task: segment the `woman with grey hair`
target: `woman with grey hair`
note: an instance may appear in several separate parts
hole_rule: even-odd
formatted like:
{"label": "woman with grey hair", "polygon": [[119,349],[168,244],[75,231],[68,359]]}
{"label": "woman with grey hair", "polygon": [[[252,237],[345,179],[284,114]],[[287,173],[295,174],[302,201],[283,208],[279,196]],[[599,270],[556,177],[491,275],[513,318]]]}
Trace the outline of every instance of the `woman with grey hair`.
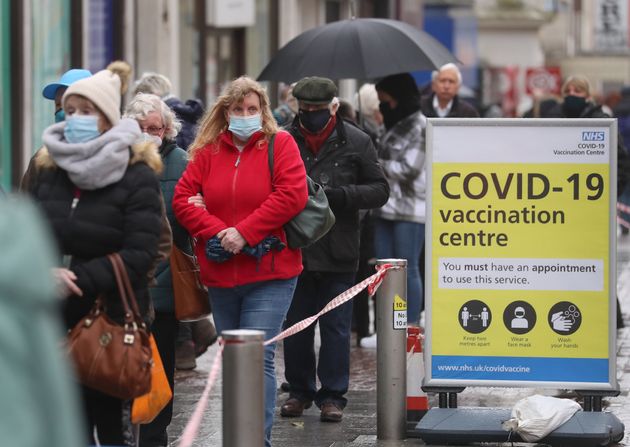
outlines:
{"label": "woman with grey hair", "polygon": [[176,116],[182,123],[182,127],[177,136],[176,141],[179,147],[187,150],[195,138],[197,130],[197,124],[203,115],[204,111],[203,103],[197,99],[190,99],[184,102],[171,93],[172,87],[171,81],[165,76],[161,74],[152,72],[146,72],[134,85],[134,94],[143,93],[150,93],[158,96],[175,112]]}
{"label": "woman with grey hair", "polygon": [[[158,146],[158,150],[165,168],[159,179],[166,209],[166,214],[172,229],[174,244],[187,253],[191,253],[186,230],[178,223],[174,216],[171,203],[175,186],[185,169],[187,162],[187,153],[175,144],[175,138],[181,126],[173,111],[157,95],[140,93],[135,96],[126,107],[124,117],[137,120],[145,140],[153,140]],[[154,285],[149,290],[155,312],[155,319],[151,327],[165,370],[169,382],[172,390],[174,383],[175,357],[175,348],[178,326],[174,311],[174,298],[169,260],[165,259],[156,268]],[[167,428],[172,420],[172,400],[150,424],[142,425],[140,435],[140,447],[167,446],[168,442]]]}
{"label": "woman with grey hair", "polygon": [[125,112],[125,117],[134,119],[139,123],[145,139],[153,139],[160,148],[161,153],[164,141],[169,141],[173,143],[181,127],[181,123],[176,118],[174,113],[160,97],[154,94],[138,93],[127,106]]}

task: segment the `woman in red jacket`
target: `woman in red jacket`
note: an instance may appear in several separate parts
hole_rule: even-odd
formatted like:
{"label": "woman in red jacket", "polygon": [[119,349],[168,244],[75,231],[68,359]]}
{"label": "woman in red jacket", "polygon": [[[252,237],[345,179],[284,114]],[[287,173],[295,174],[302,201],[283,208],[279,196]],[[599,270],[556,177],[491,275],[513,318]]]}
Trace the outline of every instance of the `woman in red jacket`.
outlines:
{"label": "woman in red jacket", "polygon": [[[268,98],[262,86],[248,77],[240,77],[229,84],[212,108],[205,114],[190,150],[190,161],[175,190],[173,209],[178,220],[196,240],[195,251],[200,263],[202,281],[209,289],[217,332],[233,329],[253,329],[265,331],[267,340],[278,334],[292,299],[298,275],[302,270],[301,251],[288,248],[283,226],[304,208],[307,200],[306,172],[296,144],[288,133],[279,130],[271,112]],[[276,387],[274,367],[274,344],[265,347],[265,445],[269,447],[275,401]],[[270,137],[274,134],[274,173],[270,174],[267,149]]]}

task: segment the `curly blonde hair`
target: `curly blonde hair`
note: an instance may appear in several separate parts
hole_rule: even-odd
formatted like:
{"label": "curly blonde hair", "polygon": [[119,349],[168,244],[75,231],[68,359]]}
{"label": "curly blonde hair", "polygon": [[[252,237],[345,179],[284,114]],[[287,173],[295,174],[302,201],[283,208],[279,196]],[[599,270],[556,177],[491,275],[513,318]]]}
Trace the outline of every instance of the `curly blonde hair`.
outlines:
{"label": "curly blonde hair", "polygon": [[241,76],[228,84],[223,90],[221,94],[211,109],[206,112],[200,122],[199,126],[195,139],[191,145],[189,151],[189,158],[192,160],[199,151],[205,146],[210,143],[216,143],[220,134],[228,129],[229,122],[226,118],[228,108],[235,103],[241,103],[248,94],[253,93],[257,94],[259,98],[261,108],[262,130],[268,139],[274,134],[278,132],[279,128],[272,114],[269,98],[263,86],[254,80],[247,76]]}

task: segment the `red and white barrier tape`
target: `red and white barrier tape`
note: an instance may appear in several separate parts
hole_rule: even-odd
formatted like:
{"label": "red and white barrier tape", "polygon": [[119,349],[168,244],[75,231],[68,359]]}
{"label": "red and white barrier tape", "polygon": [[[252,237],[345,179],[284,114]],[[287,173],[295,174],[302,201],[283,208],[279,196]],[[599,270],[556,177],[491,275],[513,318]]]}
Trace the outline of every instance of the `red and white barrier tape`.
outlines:
{"label": "red and white barrier tape", "polygon": [[627,213],[630,213],[630,206],[620,202],[619,203],[618,201],[616,206],[619,211]]}
{"label": "red and white barrier tape", "polygon": [[[630,206],[627,205],[619,202],[617,202],[617,210],[621,212],[626,214],[630,214]],[[617,215],[617,223],[621,225],[626,228],[630,228],[630,223],[621,216]]]}
{"label": "red and white barrier tape", "polygon": [[219,348],[209,373],[209,377],[202,395],[197,404],[194,411],[185,428],[180,442],[179,447],[190,447],[197,436],[200,424],[209,399],[210,392],[215,382],[219,372],[224,345],[223,340],[219,337]]}
{"label": "red and white barrier tape", "polygon": [[351,299],[367,287],[369,295],[373,295],[381,284],[387,271],[391,269],[400,268],[387,264],[376,266],[377,272],[339,295],[330,301],[320,312],[297,323],[280,333],[271,339],[264,342],[264,345],[268,345],[288,337],[303,330],[312,324],[322,315],[343,304]]}
{"label": "red and white barrier tape", "polygon": [[[271,339],[264,342],[264,346],[288,337],[308,327],[322,315],[337,307],[351,299],[367,287],[369,296],[373,295],[381,284],[388,270],[393,270],[401,268],[390,264],[376,265],[377,272],[339,295],[329,302],[320,312],[297,323],[292,326]],[[219,371],[224,345],[220,338],[220,347],[214,360],[211,368],[206,386],[200,399],[197,404],[193,413],[185,428],[180,442],[179,447],[190,447],[197,435],[202,418],[208,402],[210,392],[213,386]]]}

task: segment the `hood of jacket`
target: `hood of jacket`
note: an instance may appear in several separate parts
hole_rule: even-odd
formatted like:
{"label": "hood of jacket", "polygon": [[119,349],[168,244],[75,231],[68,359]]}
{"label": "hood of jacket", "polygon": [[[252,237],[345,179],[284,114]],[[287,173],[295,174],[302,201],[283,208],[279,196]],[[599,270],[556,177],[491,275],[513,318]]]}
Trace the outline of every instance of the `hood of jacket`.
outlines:
{"label": "hood of jacket", "polygon": [[180,118],[192,123],[196,122],[203,116],[204,110],[203,105],[199,99],[189,99],[184,103],[179,98],[171,97],[164,100],[167,104],[176,114]]}

